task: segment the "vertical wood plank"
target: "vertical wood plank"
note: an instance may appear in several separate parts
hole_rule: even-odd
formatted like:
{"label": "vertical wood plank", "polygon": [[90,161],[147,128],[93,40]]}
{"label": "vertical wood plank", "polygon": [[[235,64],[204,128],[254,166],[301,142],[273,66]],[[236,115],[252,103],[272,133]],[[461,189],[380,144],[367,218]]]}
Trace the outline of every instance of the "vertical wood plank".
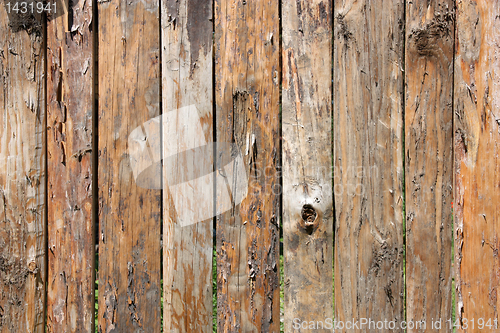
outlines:
{"label": "vertical wood plank", "polygon": [[[1,2],[0,7],[0,102],[2,109],[0,119],[0,332],[44,332],[46,265],[45,240],[46,235],[45,218],[45,96],[44,75],[43,28],[40,21],[23,22],[26,17],[19,17],[19,23],[27,23],[20,26],[9,24],[5,2]],[[15,15],[11,13],[10,19]]]}
{"label": "vertical wood plank", "polygon": [[49,21],[47,25],[47,99],[47,166],[50,171],[47,175],[48,191],[48,248],[47,332],[94,332],[94,246],[92,212],[92,113],[94,100],[93,91],[93,33],[92,2],[82,0],[74,3],[68,12]]}
{"label": "vertical wood plank", "polygon": [[[403,115],[404,1],[338,1],[334,4],[334,190],[336,219],[335,242],[335,318],[342,321],[354,318],[370,318],[375,321],[392,320],[399,322],[403,319],[403,256],[404,252],[403,235],[403,156],[402,135]],[[359,331],[354,328],[345,332]]]}
{"label": "vertical wood plank", "polygon": [[[500,3],[496,1],[465,1],[457,1],[457,14],[454,100],[454,127],[455,213],[455,249],[457,301],[456,314],[463,328],[457,331],[468,332],[497,332],[499,327],[494,324],[500,319],[498,311],[500,304],[500,263],[498,258],[500,222],[499,208],[500,196],[500,47]],[[480,330],[477,324],[478,317],[493,325]],[[473,318],[477,321],[475,327],[470,326]]]}
{"label": "vertical wood plank", "polygon": [[[215,6],[215,18],[216,128],[217,143],[234,143],[243,156],[244,165],[250,178],[247,195],[240,204],[218,217],[216,222],[217,240],[218,332],[277,332],[279,328],[279,280],[278,276],[279,254],[279,183],[278,179],[279,157],[279,8],[277,1],[267,0],[245,1],[217,0]],[[228,175],[225,182],[217,182],[218,206],[222,199],[219,192],[229,188],[233,198],[237,198],[241,179]],[[219,171],[226,164],[236,151],[223,151],[217,156],[216,165]],[[234,170],[240,167],[236,159],[231,161]]]}
{"label": "vertical wood plank", "polygon": [[[174,170],[166,170],[163,180],[164,223],[163,240],[163,271],[164,297],[163,332],[212,332],[212,317],[213,308],[212,289],[213,214],[203,221],[181,221],[179,215],[188,211],[193,213],[200,209],[206,209],[199,199],[212,197],[213,185],[208,187],[209,193],[205,193],[206,188],[194,188],[195,192],[184,197],[188,203],[178,207],[174,205],[175,199],[186,194],[168,184],[183,183],[190,169],[199,176],[205,176],[213,170],[213,162],[212,149],[204,150],[209,156],[192,160],[179,159]],[[163,84],[162,101],[164,120],[172,114],[191,106],[195,107],[199,117],[191,118],[191,123],[177,123],[178,127],[171,134],[163,132],[163,145],[172,145],[177,139],[184,147],[197,140],[199,145],[213,142],[213,2],[205,0],[170,0],[162,2],[162,80]],[[206,203],[213,209],[213,201],[207,199]],[[169,159],[164,156],[166,167],[175,166],[165,161]],[[202,133],[192,130],[196,128],[201,129]],[[165,147],[165,151],[171,147]]]}
{"label": "vertical wood plank", "polygon": [[131,1],[114,0],[98,3],[98,37],[99,117],[98,122],[99,130],[98,149],[99,159],[98,174],[99,196],[99,299],[98,332],[160,332],[160,236],[161,192],[139,187],[136,183],[131,165],[128,141],[130,133],[145,122],[159,115],[159,40],[159,6],[157,0]]}
{"label": "vertical wood plank", "polygon": [[[434,1],[418,0],[406,3],[406,33],[405,74],[406,78],[405,127],[406,241],[406,281],[407,295],[406,308],[408,321],[417,321],[424,320],[429,326],[432,321],[440,318],[444,321],[451,318],[451,245],[451,220],[453,139],[452,113],[453,71],[454,5],[452,0]],[[424,327],[415,327],[407,332],[425,332]],[[441,332],[449,332],[449,325],[442,325]]]}
{"label": "vertical wood plank", "polygon": [[301,332],[305,330],[297,327],[297,323],[316,321],[325,323],[326,318],[333,319],[333,217],[331,119],[332,97],[331,73],[332,45],[332,1],[316,1],[282,1],[283,77],[282,116],[283,140],[282,144],[283,158],[283,185],[284,291],[285,303],[284,310],[285,332]]}

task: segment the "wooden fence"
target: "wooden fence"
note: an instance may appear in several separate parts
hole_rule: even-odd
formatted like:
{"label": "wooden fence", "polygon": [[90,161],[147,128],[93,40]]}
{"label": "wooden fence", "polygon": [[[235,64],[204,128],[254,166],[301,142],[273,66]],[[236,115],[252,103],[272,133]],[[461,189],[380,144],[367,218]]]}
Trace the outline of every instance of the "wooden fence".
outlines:
{"label": "wooden fence", "polygon": [[[499,318],[500,294],[499,225],[500,177],[500,2],[493,0],[386,0],[281,0],[74,0],[52,4],[59,11],[40,16],[23,10],[22,2],[3,0],[0,9],[0,332],[211,332],[213,316],[212,274],[213,234],[216,229],[217,295],[216,319],[218,332],[280,332],[280,305],[284,332],[327,331],[333,317],[340,332],[406,331],[411,332],[494,332]],[[184,130],[189,124],[177,122],[179,138],[232,144],[228,152],[216,148],[207,160],[180,158],[158,173],[159,188],[138,186],[133,168],[129,135],[139,127],[145,152],[156,142],[170,149],[163,132],[153,133],[145,126],[151,119],[196,105],[200,132]],[[243,200],[199,223],[182,223],[171,184],[186,181],[181,170],[215,170],[214,176],[223,178],[206,197],[224,200],[219,191],[228,187],[233,199],[240,195]],[[242,195],[235,176],[221,174],[223,166],[241,152],[238,168],[242,165],[251,182]],[[98,284],[98,316],[94,318],[96,269]],[[284,275],[280,276],[280,240],[282,236]],[[193,213],[201,202],[193,200],[185,207]]]}

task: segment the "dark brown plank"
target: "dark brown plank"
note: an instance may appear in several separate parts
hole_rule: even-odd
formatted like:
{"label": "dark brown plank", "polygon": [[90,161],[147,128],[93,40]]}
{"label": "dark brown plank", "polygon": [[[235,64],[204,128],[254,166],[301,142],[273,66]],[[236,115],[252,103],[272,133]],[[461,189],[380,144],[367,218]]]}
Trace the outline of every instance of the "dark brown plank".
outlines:
{"label": "dark brown plank", "polygon": [[[432,321],[441,318],[443,322],[452,316],[451,288],[452,275],[451,270],[451,222],[453,137],[452,114],[453,70],[453,51],[454,5],[452,0],[436,1],[419,0],[406,3],[406,47],[405,74],[406,78],[405,125],[405,173],[406,195],[406,279],[407,299],[406,314],[408,322],[424,320],[430,326]],[[413,329],[409,328],[407,332],[425,332],[424,327],[418,326]],[[449,332],[449,325],[442,324],[440,332]]]}
{"label": "dark brown plank", "polygon": [[[496,1],[467,1],[457,1],[457,15],[454,93],[454,146],[455,196],[454,201],[456,284],[457,306],[456,311],[458,322],[462,328],[458,332],[498,332],[500,297],[500,263],[498,258],[500,223],[499,205],[500,199],[500,126],[500,3]],[[480,317],[492,326],[480,328],[478,321]],[[474,327],[471,319],[475,320]]]}
{"label": "dark brown plank", "polygon": [[[403,148],[402,144],[403,114],[404,1],[370,1],[346,2],[338,0],[334,6],[334,189],[336,219],[335,234],[335,318],[344,322],[353,318],[369,318],[375,321],[392,320],[399,322],[403,319],[403,256],[404,252],[403,235]],[[346,332],[360,331],[347,328]]]}
{"label": "dark brown plank", "polygon": [[[206,150],[204,155],[192,160],[179,159],[178,163],[166,166],[163,188],[164,197],[163,266],[164,303],[163,328],[164,332],[212,332],[213,323],[212,318],[213,307],[212,292],[213,214],[203,215],[213,210],[213,158],[211,150]],[[195,148],[213,142],[213,18],[213,2],[209,0],[171,0],[162,2],[162,81],[162,101],[164,120],[176,119],[171,129],[166,122],[163,127],[164,161],[179,148],[178,156],[183,156],[185,148]],[[186,176],[192,173],[205,178],[190,179],[186,182]],[[190,110],[194,112],[191,117]],[[203,184],[198,182],[203,179]]]}
{"label": "dark brown plank", "polygon": [[[311,321],[327,324],[326,318],[333,319],[333,216],[331,119],[332,115],[331,67],[332,51],[332,1],[282,1],[283,77],[282,117],[283,139],[282,145],[283,155],[283,189],[284,295],[285,299],[284,314],[284,328],[286,332],[303,332]],[[332,331],[327,329],[322,330],[320,325],[315,325],[317,331]]]}
{"label": "dark brown plank", "polygon": [[[237,201],[231,209],[218,217],[216,222],[217,236],[218,332],[277,332],[279,328],[279,281],[278,276],[279,254],[279,185],[277,169],[279,165],[279,17],[278,2],[269,0],[243,1],[216,0],[215,8],[216,138],[218,143],[235,143],[236,151],[222,151],[217,157],[216,164],[222,177],[216,184],[218,193],[217,210],[226,203],[224,195],[229,191],[235,199],[247,188],[242,185],[243,179],[237,176],[237,168],[244,167],[250,180],[248,194],[239,205]],[[232,167],[233,174],[221,168]],[[234,158],[237,153],[242,153],[242,159]]]}
{"label": "dark brown plank", "polygon": [[47,136],[48,194],[47,210],[48,214],[48,245],[47,332],[94,332],[94,227],[92,219],[92,141],[93,127],[92,120],[93,100],[93,37],[92,2],[82,0],[73,4],[72,10],[49,21],[47,28],[47,58],[48,64],[47,83]]}
{"label": "dark brown plank", "polygon": [[[138,186],[131,165],[129,139],[131,132],[145,122],[159,115],[159,40],[159,7],[157,1],[126,1],[116,0],[98,3],[99,24],[98,31],[99,122],[98,152],[99,156],[98,177],[99,205],[99,299],[98,332],[160,332],[160,242],[161,192]],[[159,136],[159,132],[147,134]]]}
{"label": "dark brown plank", "polygon": [[17,24],[10,24],[16,15],[12,12],[8,18],[6,2],[1,2],[0,8],[0,104],[3,110],[0,119],[0,332],[44,332],[44,322],[46,279],[46,261],[45,242],[46,238],[45,199],[45,115],[43,29],[40,20],[27,22],[26,17],[18,17]]}

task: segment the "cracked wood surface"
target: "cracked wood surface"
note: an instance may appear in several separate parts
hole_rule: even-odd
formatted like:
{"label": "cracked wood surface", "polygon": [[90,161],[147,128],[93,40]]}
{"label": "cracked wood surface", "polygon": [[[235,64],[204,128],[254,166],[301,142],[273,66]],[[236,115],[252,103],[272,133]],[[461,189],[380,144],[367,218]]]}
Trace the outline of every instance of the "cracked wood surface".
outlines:
{"label": "cracked wood surface", "polygon": [[45,227],[45,129],[45,118],[43,28],[36,22],[21,27],[9,24],[13,16],[7,17],[6,7],[2,5],[0,11],[0,102],[3,110],[0,119],[0,333],[19,332],[44,332],[46,270]]}
{"label": "cracked wood surface", "polygon": [[[466,0],[457,2],[457,24],[455,53],[454,106],[454,168],[455,194],[454,201],[456,284],[456,315],[463,327],[459,332],[497,332],[499,328],[487,328],[480,330],[477,325],[477,320],[482,317],[486,321],[499,320],[500,278],[500,262],[498,258],[500,222],[499,208],[500,196],[500,56],[500,3],[496,1],[473,1]],[[476,319],[476,326],[472,329],[470,319]],[[467,318],[469,328],[465,328]]]}
{"label": "cracked wood surface", "polygon": [[94,277],[95,273],[94,240],[94,223],[92,217],[92,145],[93,125],[92,112],[94,103],[93,88],[93,42],[92,3],[84,0],[73,3],[70,11],[48,22],[47,33],[47,83],[47,121],[48,183],[48,248],[47,326],[48,332],[94,332]]}
{"label": "cracked wood surface", "polygon": [[282,59],[283,73],[282,121],[283,135],[282,147],[283,161],[283,195],[284,295],[284,332],[303,332],[305,329],[296,329],[293,320],[298,317],[301,321],[323,321],[327,318],[333,318],[333,202],[331,166],[332,162],[331,120],[332,110],[331,71],[327,70],[332,64],[332,1],[286,1],[282,1],[283,43]]}
{"label": "cracked wood surface", "polygon": [[[160,85],[159,46],[159,11],[158,2],[153,0],[141,1],[114,0],[98,3],[99,24],[98,33],[99,120],[98,160],[99,230],[99,299],[98,332],[160,332],[160,273],[161,191],[142,188],[137,185],[131,167],[129,156],[128,137],[132,130],[159,114]],[[149,133],[158,137],[160,133]]]}
{"label": "cracked wood surface", "polygon": [[[205,156],[189,161],[181,158],[186,154],[180,152],[178,161],[171,170],[165,170],[163,181],[163,222],[163,277],[164,303],[163,332],[212,332],[212,315],[213,309],[212,286],[213,226],[213,217],[203,221],[182,221],[178,218],[188,210],[193,219],[200,210],[208,208],[196,200],[191,200],[180,207],[174,205],[175,199],[183,195],[182,190],[167,185],[181,183],[186,174],[192,171],[202,177],[213,171],[213,158]],[[162,83],[163,115],[194,105],[198,113],[200,124],[196,124],[197,119],[193,119],[189,124],[179,122],[176,126],[176,138],[171,137],[168,133],[163,133],[163,138],[170,138],[179,140],[179,146],[187,146],[191,142],[197,141],[200,145],[213,142],[213,52],[213,2],[209,0],[169,0],[162,2],[162,73]],[[204,199],[212,196],[199,187],[194,189],[194,199],[201,193]],[[173,140],[164,139],[163,143],[171,145]],[[203,200],[207,205],[213,206],[212,200]],[[178,115],[178,122],[185,115]],[[207,191],[213,191],[213,183]],[[196,127],[203,132],[193,131]],[[182,213],[175,210],[182,209]]]}
{"label": "cracked wood surface", "polygon": [[[452,113],[454,13],[454,4],[452,0],[434,1],[418,0],[406,3],[406,52],[405,69],[406,81],[405,114],[406,240],[406,258],[407,320],[424,320],[428,323],[439,318],[446,320],[452,316],[451,287],[451,239],[452,235],[451,224],[453,138]],[[413,328],[407,332],[424,332],[424,328]],[[449,326],[444,324],[439,332],[449,332]]]}
{"label": "cracked wood surface", "polygon": [[[335,237],[335,318],[344,321],[354,318],[370,318],[375,321],[388,319],[399,322],[404,319],[403,306],[403,257],[404,253],[403,232],[403,108],[404,14],[404,1],[339,1],[334,4],[334,146],[334,191],[336,220]],[[345,332],[360,331],[352,329]]]}
{"label": "cracked wood surface", "polygon": [[[279,332],[279,326],[279,207],[280,203],[278,174],[279,160],[279,25],[278,2],[269,0],[244,1],[216,0],[215,5],[215,20],[216,136],[217,142],[234,143],[242,155],[249,181],[248,193],[241,203],[218,217],[216,222],[217,242],[218,332]],[[238,161],[230,159],[237,152],[224,151],[217,156],[216,165],[219,170],[229,162],[233,169],[239,168]],[[216,184],[220,190],[227,188],[235,198],[240,187],[240,178],[227,176],[226,184]],[[222,197],[218,196],[217,205],[221,204]]]}
{"label": "cracked wood surface", "polygon": [[[332,257],[335,262],[335,319],[344,321],[356,318],[402,321],[404,317],[403,235],[406,231],[406,319],[427,320],[451,317],[451,195],[454,191],[456,314],[465,332],[479,331],[477,319],[498,319],[500,266],[498,232],[500,112],[500,6],[497,1],[475,0],[395,0],[281,1],[281,20],[278,1],[216,0],[213,11],[211,0],[168,0],[160,3],[152,0],[98,0],[99,34],[93,39],[91,1],[74,1],[71,12],[47,23],[47,72],[44,67],[43,27],[32,20],[25,25],[13,24],[4,5],[0,5],[0,155],[0,332],[44,332],[46,319],[48,332],[88,332],[93,330],[93,211],[98,210],[100,259],[98,332],[160,332],[160,237],[162,215],[164,222],[164,331],[212,331],[211,277],[212,235],[211,220],[180,227],[165,176],[163,192],[137,186],[131,167],[128,134],[159,114],[195,104],[199,112],[203,140],[224,143],[234,143],[237,149],[221,150],[217,154],[218,204],[224,199],[223,190],[238,198],[241,182],[222,169],[244,167],[250,180],[247,196],[217,218],[218,328],[221,332],[279,332],[279,294],[280,148],[283,155],[285,279],[285,332],[291,332],[294,318],[310,321],[332,318]],[[280,76],[283,80],[282,147],[280,147],[279,104]],[[93,42],[98,41],[99,72],[93,74]],[[98,150],[92,150],[93,121],[99,121]],[[144,141],[148,147],[163,135],[146,131]],[[92,108],[99,95],[98,120],[92,119]],[[331,150],[333,145],[334,186],[331,190]],[[282,25],[282,63],[279,58],[280,21]],[[94,76],[98,74],[100,91],[93,93]],[[99,174],[91,173],[94,160],[99,160]],[[215,129],[212,114],[213,95],[217,112]],[[45,150],[49,172],[45,190]],[[210,169],[198,160],[194,169]],[[212,35],[212,13],[215,18],[215,40]],[[96,181],[97,200],[90,194]],[[332,192],[336,224],[333,230]]]}

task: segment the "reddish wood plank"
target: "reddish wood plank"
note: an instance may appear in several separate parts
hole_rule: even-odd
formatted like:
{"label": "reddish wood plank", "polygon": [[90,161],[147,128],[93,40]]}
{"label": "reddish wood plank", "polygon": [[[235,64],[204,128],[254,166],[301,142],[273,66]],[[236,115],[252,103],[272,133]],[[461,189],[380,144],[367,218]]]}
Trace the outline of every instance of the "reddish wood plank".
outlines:
{"label": "reddish wood plank", "polygon": [[18,22],[25,25],[10,25],[6,10],[5,2],[1,2],[0,8],[0,104],[3,110],[0,119],[0,332],[44,332],[45,291],[46,281],[46,257],[45,248],[46,234],[45,221],[45,101],[43,71],[44,73],[43,27],[35,21],[25,22],[22,16]]}
{"label": "reddish wood plank", "polygon": [[[403,111],[404,1],[342,1],[338,0],[334,6],[334,189],[336,219],[335,234],[335,318],[344,322],[353,318],[369,318],[375,321],[394,320],[399,323],[404,318],[403,305],[403,257],[404,253],[403,234],[403,147],[402,143]],[[345,332],[361,331],[354,328]]]}
{"label": "reddish wood plank", "polygon": [[99,156],[98,177],[99,205],[99,299],[98,332],[160,332],[160,237],[161,191],[138,187],[131,165],[128,137],[131,132],[145,122],[159,115],[159,40],[159,3],[153,0],[139,1],[114,0],[98,3],[99,24],[98,31],[99,122],[98,152]]}
{"label": "reddish wood plank", "polygon": [[[496,1],[465,1],[457,1],[457,15],[454,93],[454,109],[455,207],[455,247],[457,302],[456,314],[462,327],[461,332],[498,332],[498,326],[494,327],[494,321],[499,322],[500,278],[500,263],[498,258],[500,223],[499,205],[500,199],[500,65],[500,3]],[[479,318],[492,325],[481,330],[478,325]],[[476,326],[471,327],[473,318]]]}
{"label": "reddish wood plank", "polygon": [[[326,319],[333,319],[333,216],[331,120],[332,114],[331,68],[332,64],[332,1],[316,1],[282,1],[283,43],[283,78],[282,117],[283,139],[282,145],[283,155],[283,185],[284,295],[285,299],[284,314],[284,327],[286,332],[299,332],[308,331],[310,321],[327,324]],[[314,325],[318,332],[332,331],[327,329],[319,329],[320,325]]]}
{"label": "reddish wood plank", "polygon": [[[406,3],[406,49],[405,72],[406,79],[405,126],[405,166],[406,202],[406,281],[407,297],[406,316],[408,321],[425,321],[427,325],[440,318],[444,321],[452,316],[451,287],[451,241],[452,161],[453,157],[452,132],[453,53],[454,5],[452,0],[434,1],[418,0]],[[407,332],[425,332],[424,327],[418,326],[413,329],[409,328]],[[449,325],[442,324],[441,332],[450,332]]]}
{"label": "reddish wood plank", "polygon": [[93,33],[92,2],[82,0],[72,4],[70,11],[48,22],[47,32],[48,86],[47,120],[48,182],[48,259],[47,326],[48,332],[94,332],[94,224],[92,220],[92,142],[93,124],[92,113],[94,101],[93,90]]}
{"label": "reddish wood plank", "polygon": [[229,163],[235,172],[241,165],[241,160],[232,159],[239,151],[243,156],[243,164],[250,179],[248,194],[241,203],[218,217],[216,222],[217,238],[218,332],[277,332],[279,328],[279,280],[278,276],[279,254],[279,195],[280,191],[278,178],[279,156],[279,17],[278,2],[270,0],[243,1],[216,0],[215,8],[216,137],[218,143],[236,143],[237,151],[223,151],[217,156],[216,165],[225,180],[217,182],[218,207],[224,203],[222,193],[226,188],[236,199],[241,192],[241,178],[225,174],[223,169]]}
{"label": "reddish wood plank", "polygon": [[[195,220],[199,213],[213,211],[213,201],[209,199],[213,193],[213,185],[205,187],[194,181],[190,183],[184,182],[187,175],[192,172],[201,177],[208,176],[212,180],[213,160],[211,149],[204,151],[204,156],[191,160],[180,159],[173,165],[167,163],[170,170],[165,170],[163,193],[164,193],[163,269],[164,303],[163,328],[164,332],[212,332],[213,321],[212,286],[213,214],[209,214],[204,221]],[[163,129],[164,152],[177,148],[176,142],[185,147],[201,146],[213,142],[213,18],[213,2],[209,0],[170,0],[162,2],[162,83],[163,113],[165,120],[173,114],[179,112],[173,131],[168,133],[167,123]],[[187,188],[168,186],[174,184],[182,183],[192,188],[193,192],[186,192]],[[189,117],[186,112],[190,106],[195,107],[196,117]],[[187,124],[179,120],[184,117],[189,118]],[[178,156],[185,156],[182,151]],[[164,156],[164,161],[169,159]]]}

